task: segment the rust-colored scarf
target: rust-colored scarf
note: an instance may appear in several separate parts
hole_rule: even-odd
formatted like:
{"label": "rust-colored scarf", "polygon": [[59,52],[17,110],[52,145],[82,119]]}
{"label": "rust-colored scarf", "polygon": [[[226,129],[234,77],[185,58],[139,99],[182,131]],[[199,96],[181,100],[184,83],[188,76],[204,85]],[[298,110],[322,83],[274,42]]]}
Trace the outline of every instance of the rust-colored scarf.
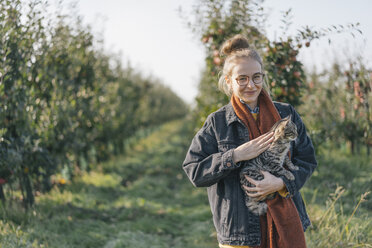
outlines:
{"label": "rust-colored scarf", "polygon": [[[297,210],[291,198],[284,198],[276,194],[275,198],[270,200],[266,200],[268,207],[267,214],[260,217],[261,231],[261,243],[260,248],[306,248],[305,238],[300,218]],[[258,98],[259,114],[256,121],[246,106],[241,102],[237,96],[233,95],[231,98],[231,102],[235,112],[247,127],[249,131],[250,139],[253,139],[269,131],[273,124],[281,118],[270,97],[266,91],[263,88]]]}

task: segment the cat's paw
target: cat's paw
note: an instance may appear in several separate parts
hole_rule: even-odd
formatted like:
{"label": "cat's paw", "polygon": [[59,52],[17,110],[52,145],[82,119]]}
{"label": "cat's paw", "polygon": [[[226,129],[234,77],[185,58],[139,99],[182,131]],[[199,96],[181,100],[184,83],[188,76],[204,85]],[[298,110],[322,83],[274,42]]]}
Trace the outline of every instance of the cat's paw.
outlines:
{"label": "cat's paw", "polygon": [[292,180],[296,179],[295,178],[293,174],[289,172],[284,175],[288,178],[286,179]]}
{"label": "cat's paw", "polygon": [[292,164],[290,165],[288,165],[288,169],[293,170],[299,170],[299,167]]}
{"label": "cat's paw", "polygon": [[293,170],[299,170],[299,167],[294,165],[291,161],[287,161],[286,165],[288,166],[288,169]]}

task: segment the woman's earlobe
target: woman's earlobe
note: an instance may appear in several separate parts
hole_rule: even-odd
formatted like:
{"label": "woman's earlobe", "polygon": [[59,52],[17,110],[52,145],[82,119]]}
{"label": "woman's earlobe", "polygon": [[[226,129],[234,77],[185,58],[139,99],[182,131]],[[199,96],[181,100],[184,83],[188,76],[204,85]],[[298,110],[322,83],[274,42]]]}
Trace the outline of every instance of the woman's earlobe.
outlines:
{"label": "woman's earlobe", "polygon": [[231,82],[229,77],[227,76],[225,76],[225,82],[228,84],[232,83]]}

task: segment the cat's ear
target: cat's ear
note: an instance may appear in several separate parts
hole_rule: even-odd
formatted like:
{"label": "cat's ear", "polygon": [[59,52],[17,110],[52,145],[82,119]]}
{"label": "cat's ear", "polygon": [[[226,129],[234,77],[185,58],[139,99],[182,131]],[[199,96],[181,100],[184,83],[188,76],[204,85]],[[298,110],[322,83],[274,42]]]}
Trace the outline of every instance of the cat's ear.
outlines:
{"label": "cat's ear", "polygon": [[281,122],[282,124],[283,120],[280,120],[278,121],[273,125],[269,131],[270,132],[272,132],[276,130],[276,129],[280,124]]}
{"label": "cat's ear", "polygon": [[286,121],[291,119],[292,117],[291,113],[290,115],[289,115],[286,117],[282,119]]}

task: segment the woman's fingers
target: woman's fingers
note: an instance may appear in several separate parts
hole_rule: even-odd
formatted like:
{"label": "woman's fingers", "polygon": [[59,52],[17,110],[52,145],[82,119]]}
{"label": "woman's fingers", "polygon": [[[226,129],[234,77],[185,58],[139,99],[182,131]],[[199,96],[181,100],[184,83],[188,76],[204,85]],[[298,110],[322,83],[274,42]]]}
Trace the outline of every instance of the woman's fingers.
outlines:
{"label": "woman's fingers", "polygon": [[266,194],[265,196],[262,192],[258,191],[255,190],[258,190],[254,187],[248,187],[244,185],[243,186],[246,191],[245,192],[248,196],[253,198],[257,198],[258,201],[260,201],[266,198]]}
{"label": "woman's fingers", "polygon": [[245,175],[245,177],[249,182],[255,186],[257,186],[258,182],[255,180],[251,178],[247,175]]}
{"label": "woman's fingers", "polygon": [[234,150],[234,162],[238,162],[240,161],[253,159],[259,155],[267,149],[273,140],[273,132],[269,132],[269,133],[264,134],[255,139],[251,140],[248,142],[238,147]]}
{"label": "woman's fingers", "polygon": [[270,145],[274,139],[275,138],[272,134],[272,136],[268,136],[270,137],[266,140],[264,141],[266,142],[261,143],[266,146],[266,145]]}
{"label": "woman's fingers", "polygon": [[243,186],[245,190],[245,192],[249,197],[256,198],[257,198],[258,201],[260,201],[266,198],[266,195],[264,194],[255,187],[248,187],[244,185]]}
{"label": "woman's fingers", "polygon": [[255,187],[250,187],[243,185],[246,194],[250,197],[255,198],[259,201],[263,200],[266,196],[279,190],[283,188],[284,183],[283,183],[282,179],[276,177],[269,172],[261,170],[260,173],[265,177],[261,180],[255,180],[246,175],[245,174],[245,178]]}
{"label": "woman's fingers", "polygon": [[243,187],[245,190],[245,192],[248,196],[253,198],[264,197],[262,194],[263,193],[259,191],[257,187],[250,187],[243,185]]}
{"label": "woman's fingers", "polygon": [[262,146],[266,146],[266,145],[271,143],[273,140],[274,139],[273,132],[269,132],[271,133],[265,134],[259,137],[263,137],[259,140],[258,141],[257,145]]}
{"label": "woman's fingers", "polygon": [[264,195],[262,196],[261,196],[257,198],[259,200],[257,201],[261,201],[265,199],[267,197]]}
{"label": "woman's fingers", "polygon": [[272,174],[270,172],[262,170],[260,170],[260,173],[264,176],[264,180],[267,176],[272,176]]}
{"label": "woman's fingers", "polygon": [[256,152],[256,156],[260,155],[263,152],[269,148],[273,140],[273,139],[274,138],[270,139],[265,143],[262,144],[258,146]]}
{"label": "woman's fingers", "polygon": [[269,139],[273,136],[274,132],[270,132],[266,133],[258,137],[259,138],[263,140],[261,141],[265,141]]}
{"label": "woman's fingers", "polygon": [[246,193],[249,197],[256,198],[261,196],[261,194],[257,192],[253,193],[247,192],[246,190]]}
{"label": "woman's fingers", "polygon": [[242,185],[245,190],[251,192],[257,192],[257,188],[255,187],[249,187],[245,185]]}
{"label": "woman's fingers", "polygon": [[267,141],[266,142],[259,145],[259,149],[263,150],[263,151],[269,148],[274,138],[273,137],[271,138]]}

